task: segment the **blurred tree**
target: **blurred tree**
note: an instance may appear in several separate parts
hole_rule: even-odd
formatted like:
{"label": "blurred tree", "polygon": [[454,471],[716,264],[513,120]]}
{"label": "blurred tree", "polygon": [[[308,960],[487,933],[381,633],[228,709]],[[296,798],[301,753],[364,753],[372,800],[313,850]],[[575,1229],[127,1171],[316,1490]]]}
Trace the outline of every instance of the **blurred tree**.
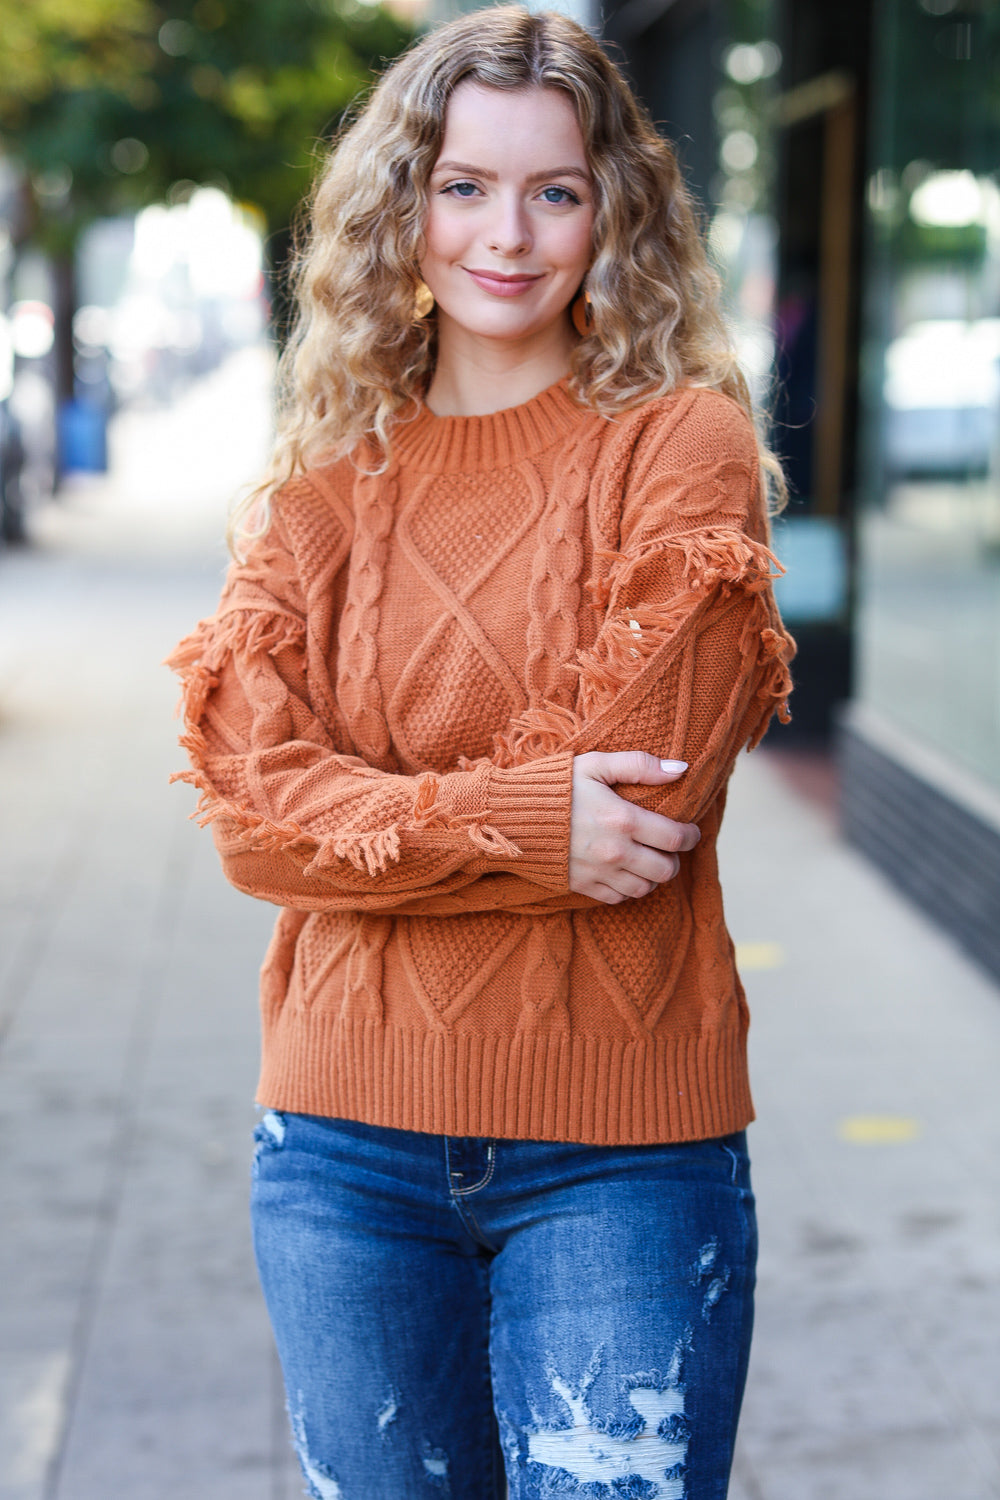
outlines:
{"label": "blurred tree", "polygon": [[33,104],[41,104],[55,93],[103,84],[126,90],[144,59],[148,60],[148,35],[154,23],[154,10],[148,0],[34,0],[27,7],[19,0],[0,0],[0,30],[4,44],[0,54],[0,120],[5,131],[23,120]]}
{"label": "blurred tree", "polygon": [[[71,262],[78,234],[91,220],[171,197],[194,183],[214,183],[260,209],[267,225],[270,266],[279,273],[288,253],[293,212],[309,185],[317,142],[332,132],[347,104],[370,83],[373,69],[399,52],[412,36],[409,26],[384,9],[355,0],[30,0],[0,0],[0,134],[6,151],[25,165],[34,187],[34,236],[61,267],[58,317],[62,396],[72,394]],[[278,321],[284,308],[279,285],[274,285]]]}

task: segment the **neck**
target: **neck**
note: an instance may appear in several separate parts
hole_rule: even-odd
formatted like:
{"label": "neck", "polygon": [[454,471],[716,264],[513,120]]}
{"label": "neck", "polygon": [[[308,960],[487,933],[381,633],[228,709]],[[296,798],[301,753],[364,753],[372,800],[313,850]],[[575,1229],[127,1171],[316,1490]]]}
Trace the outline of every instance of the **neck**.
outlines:
{"label": "neck", "polygon": [[438,416],[484,416],[525,403],[568,373],[572,351],[578,341],[567,318],[524,341],[503,341],[483,338],[459,327],[439,312],[437,363],[424,402]]}

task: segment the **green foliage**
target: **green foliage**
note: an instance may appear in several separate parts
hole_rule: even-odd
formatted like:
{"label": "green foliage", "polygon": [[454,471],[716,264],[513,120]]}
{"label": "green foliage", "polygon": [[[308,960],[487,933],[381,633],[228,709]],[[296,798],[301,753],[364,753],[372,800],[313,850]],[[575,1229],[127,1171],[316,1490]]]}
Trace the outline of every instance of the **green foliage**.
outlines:
{"label": "green foliage", "polygon": [[4,149],[29,167],[38,189],[41,237],[55,250],[67,248],[86,221],[165,198],[177,182],[216,182],[261,210],[272,232],[285,228],[309,184],[316,145],[334,129],[346,105],[368,86],[374,70],[401,50],[412,33],[385,10],[348,0],[53,0],[0,0],[0,133]]}
{"label": "green foliage", "polygon": [[126,89],[138,70],[148,64],[150,53],[149,36],[155,24],[155,10],[148,0],[30,0],[0,0],[0,120],[5,130],[14,129],[32,113],[30,109],[63,92],[99,86]]}

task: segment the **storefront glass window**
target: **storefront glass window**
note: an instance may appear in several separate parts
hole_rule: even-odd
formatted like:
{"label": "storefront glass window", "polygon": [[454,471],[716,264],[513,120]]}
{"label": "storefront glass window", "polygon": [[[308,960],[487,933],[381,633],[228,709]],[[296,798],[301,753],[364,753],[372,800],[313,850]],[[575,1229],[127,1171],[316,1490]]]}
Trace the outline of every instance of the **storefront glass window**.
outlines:
{"label": "storefront glass window", "polygon": [[961,6],[953,0],[883,0],[877,28],[872,162],[867,187],[870,251],[866,273],[862,459],[863,498],[859,527],[858,697],[898,726],[994,784],[1000,784],[1000,71],[1000,6]]}

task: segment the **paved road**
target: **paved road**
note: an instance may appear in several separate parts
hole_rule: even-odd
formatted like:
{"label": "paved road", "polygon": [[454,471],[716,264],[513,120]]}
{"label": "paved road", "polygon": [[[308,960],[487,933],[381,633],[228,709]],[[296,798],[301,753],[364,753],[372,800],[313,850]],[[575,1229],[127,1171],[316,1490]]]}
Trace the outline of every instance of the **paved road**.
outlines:
{"label": "paved road", "polygon": [[[176,764],[173,683],[154,665],[176,638],[213,605],[225,559],[218,539],[228,495],[260,466],[267,437],[267,360],[252,351],[200,384],[170,412],[135,413],[117,424],[114,481],[79,485],[40,519],[31,552],[0,554],[0,1102],[4,1147],[0,1157],[0,1500],[285,1500],[302,1491],[287,1445],[274,1359],[249,1256],[244,1191],[256,1060],[255,976],[271,912],[231,891],[218,875],[209,839],[186,822],[191,793],[164,784]],[[758,1328],[732,1500],[981,1500],[1000,1497],[1000,1218],[998,1214],[1000,993],[836,838],[823,765],[759,753],[737,771],[722,856],[728,904],[754,1010],[753,1058],[759,1119],[752,1132],[763,1233]]]}

